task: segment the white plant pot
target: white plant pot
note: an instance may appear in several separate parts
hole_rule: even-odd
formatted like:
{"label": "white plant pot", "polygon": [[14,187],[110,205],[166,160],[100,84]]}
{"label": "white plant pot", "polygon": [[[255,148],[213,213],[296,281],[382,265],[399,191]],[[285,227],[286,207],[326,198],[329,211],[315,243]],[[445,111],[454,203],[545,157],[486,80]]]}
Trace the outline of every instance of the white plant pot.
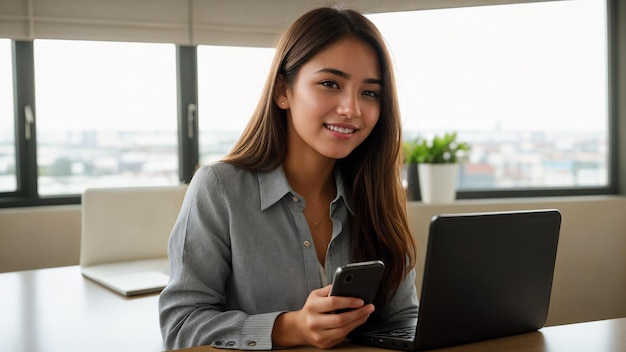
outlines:
{"label": "white plant pot", "polygon": [[456,192],[458,169],[458,163],[450,164],[418,164],[419,184],[422,202],[429,204],[445,204],[454,202],[456,196]]}

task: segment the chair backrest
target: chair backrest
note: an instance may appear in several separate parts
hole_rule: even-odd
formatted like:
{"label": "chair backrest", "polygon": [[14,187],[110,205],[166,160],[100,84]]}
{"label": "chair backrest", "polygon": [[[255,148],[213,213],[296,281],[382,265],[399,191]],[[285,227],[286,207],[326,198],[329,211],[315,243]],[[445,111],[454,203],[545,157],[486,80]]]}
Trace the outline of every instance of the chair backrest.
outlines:
{"label": "chair backrest", "polygon": [[177,186],[149,187],[93,188],[85,190],[82,196],[82,219],[80,265],[84,266],[125,261],[167,257],[167,245],[170,233],[179,213],[187,186],[182,184]]}

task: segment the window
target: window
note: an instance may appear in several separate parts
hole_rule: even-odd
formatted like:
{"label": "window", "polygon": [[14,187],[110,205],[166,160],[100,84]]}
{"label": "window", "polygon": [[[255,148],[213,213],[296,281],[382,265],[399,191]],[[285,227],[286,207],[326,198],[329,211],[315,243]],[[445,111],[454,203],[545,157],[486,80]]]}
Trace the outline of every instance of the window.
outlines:
{"label": "window", "polygon": [[11,41],[7,39],[0,39],[0,192],[15,192],[17,189],[16,166],[16,161],[14,112],[12,64],[12,56]]}
{"label": "window", "polygon": [[482,190],[544,188],[609,187],[609,175],[607,34],[606,3],[601,0],[576,0],[378,14],[369,16],[377,25],[389,43],[396,65],[405,138],[430,138],[433,134],[457,130],[460,139],[470,142],[473,148],[469,161],[463,164],[459,182],[461,191]]}
{"label": "window", "polygon": [[[471,143],[473,150],[460,172],[458,198],[599,194],[617,192],[616,131],[608,128],[618,121],[608,102],[617,94],[608,88],[624,82],[609,82],[610,58],[623,59],[609,54],[607,0],[573,0],[385,13],[368,15],[388,40],[396,68],[405,140],[457,130],[460,139]],[[224,157],[239,137],[256,106],[274,53],[273,48],[135,43],[56,40],[13,41],[0,38],[0,207],[54,204],[78,204],[79,196],[86,187],[169,185],[188,179],[197,162],[207,163]],[[33,139],[26,141],[25,105],[32,104]],[[185,115],[176,98],[181,97],[181,105],[197,106],[199,115]]]}
{"label": "window", "polygon": [[252,114],[260,97],[274,53],[274,48],[239,47],[219,46],[198,46],[198,86],[200,162],[204,163],[220,159],[228,153],[241,134]]}
{"label": "window", "polygon": [[35,40],[34,46],[37,128],[38,189],[40,195],[80,194],[86,187],[167,185],[178,183],[178,166],[176,102],[176,69],[175,46],[170,44],[157,44],[45,40]]}

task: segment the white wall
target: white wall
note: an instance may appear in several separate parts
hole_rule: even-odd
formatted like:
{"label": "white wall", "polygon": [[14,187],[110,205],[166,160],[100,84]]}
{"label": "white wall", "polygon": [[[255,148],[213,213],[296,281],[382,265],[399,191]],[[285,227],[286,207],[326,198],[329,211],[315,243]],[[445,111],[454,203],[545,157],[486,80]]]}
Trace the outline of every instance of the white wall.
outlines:
{"label": "white wall", "polygon": [[[431,217],[437,214],[447,213],[525,209],[556,208],[561,211],[563,219],[559,244],[550,310],[547,324],[551,325],[626,316],[626,197],[610,196],[592,197],[573,197],[502,200],[462,200],[450,205],[440,206],[426,205],[419,202],[410,202],[408,206],[411,228],[422,250],[426,249],[428,224]],[[79,206],[49,206],[28,208],[0,209],[0,272],[78,264],[80,247],[81,215]],[[417,269],[419,277],[415,280],[420,291],[424,257],[421,252]]]}
{"label": "white wall", "polygon": [[8,208],[0,209],[0,272],[13,271],[78,264],[80,251],[81,209],[80,205],[67,205],[65,206],[47,206],[27,208]]}

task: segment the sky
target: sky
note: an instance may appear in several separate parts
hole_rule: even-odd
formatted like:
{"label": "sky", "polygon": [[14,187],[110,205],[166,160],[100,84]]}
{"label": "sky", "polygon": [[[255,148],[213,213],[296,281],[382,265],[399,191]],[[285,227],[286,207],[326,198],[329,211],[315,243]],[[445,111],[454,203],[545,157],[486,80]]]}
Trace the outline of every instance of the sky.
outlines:
{"label": "sky", "polygon": [[[379,14],[370,16],[387,40],[396,64],[405,120],[420,120],[413,125],[422,129],[443,124],[470,128],[477,125],[487,126],[499,123],[503,128],[518,129],[540,128],[549,129],[576,129],[581,130],[605,128],[607,83],[606,59],[605,3],[601,0],[579,0],[408,12],[400,14]],[[411,28],[411,33],[406,33],[406,28]]]}
{"label": "sky", "polygon": [[[578,0],[369,15],[388,42],[395,62],[405,129],[426,130],[453,126],[457,129],[469,128],[538,129],[606,130],[607,124],[607,91],[605,13],[604,0]],[[142,129],[175,130],[176,103],[175,48],[173,44],[143,44],[36,40],[35,44],[37,87],[37,123],[40,130],[95,129],[127,130]],[[205,129],[242,130],[257,102],[273,53],[271,48],[198,47],[200,127]],[[0,40],[0,98],[10,97],[10,58],[8,40]],[[0,102],[0,130],[12,130],[12,100]]]}

